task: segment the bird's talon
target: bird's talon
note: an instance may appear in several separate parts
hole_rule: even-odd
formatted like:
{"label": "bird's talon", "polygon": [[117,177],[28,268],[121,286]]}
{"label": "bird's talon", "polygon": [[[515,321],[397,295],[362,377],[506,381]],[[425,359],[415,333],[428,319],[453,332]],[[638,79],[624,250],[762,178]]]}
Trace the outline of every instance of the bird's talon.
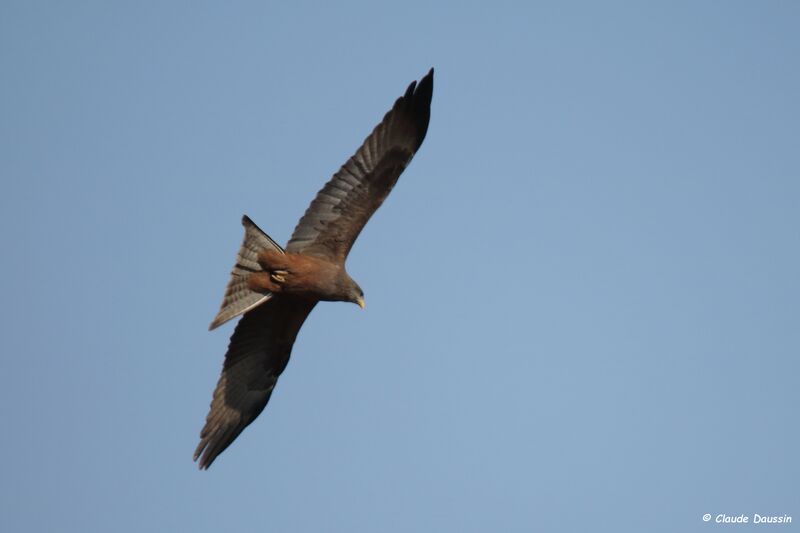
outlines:
{"label": "bird's talon", "polygon": [[271,273],[271,278],[275,281],[279,283],[284,283],[285,281],[285,276],[288,275],[288,271],[284,270],[276,270]]}

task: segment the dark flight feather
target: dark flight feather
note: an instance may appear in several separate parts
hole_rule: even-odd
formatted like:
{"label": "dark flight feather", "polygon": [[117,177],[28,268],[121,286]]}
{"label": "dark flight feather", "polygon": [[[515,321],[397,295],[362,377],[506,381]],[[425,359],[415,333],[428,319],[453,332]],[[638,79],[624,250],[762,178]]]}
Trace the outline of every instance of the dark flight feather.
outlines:
{"label": "dark flight feather", "polygon": [[194,459],[199,460],[200,469],[207,469],[218,455],[259,415],[266,405],[278,378],[287,365],[296,336],[315,303],[299,299],[276,296],[266,305],[262,305],[246,313],[237,325],[231,338],[220,378],[214,393],[200,442],[194,453]]}
{"label": "dark flight feather", "polygon": [[323,257],[343,263],[357,237],[369,219],[384,201],[424,140],[428,128],[433,86],[433,68],[417,85],[414,81],[354,154],[319,192],[299,222],[286,248],[287,252],[299,252]]}

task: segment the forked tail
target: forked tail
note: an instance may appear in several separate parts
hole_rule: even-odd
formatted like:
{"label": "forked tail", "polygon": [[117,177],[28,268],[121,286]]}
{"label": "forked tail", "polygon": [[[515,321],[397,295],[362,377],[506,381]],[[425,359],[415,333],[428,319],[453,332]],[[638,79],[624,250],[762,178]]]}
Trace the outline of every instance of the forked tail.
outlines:
{"label": "forked tail", "polygon": [[283,249],[255,224],[248,216],[244,215],[242,221],[245,231],[244,241],[238,252],[236,263],[232,270],[231,275],[220,310],[208,328],[212,330],[230,320],[262,304],[271,298],[272,293],[252,290],[248,285],[247,279],[250,274],[264,271],[258,261],[258,254],[265,249],[270,249],[284,253]]}

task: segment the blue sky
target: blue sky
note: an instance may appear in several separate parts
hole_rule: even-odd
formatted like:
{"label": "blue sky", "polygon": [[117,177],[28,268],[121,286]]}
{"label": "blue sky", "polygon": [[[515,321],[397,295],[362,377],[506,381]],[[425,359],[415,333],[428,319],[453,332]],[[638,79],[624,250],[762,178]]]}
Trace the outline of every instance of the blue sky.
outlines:
{"label": "blue sky", "polygon": [[[800,32],[800,10],[794,2],[426,3],[145,3],[4,1],[0,7],[0,225],[3,247],[0,351],[3,474],[0,478],[1,531],[350,531],[705,531],[723,526],[701,522],[703,513],[792,515],[800,523],[800,434],[797,423],[800,340]],[[209,334],[241,236],[240,216],[245,213],[283,243],[317,190],[352,153],[407,85],[433,66],[437,68],[431,124],[424,146],[349,255],[348,270],[366,292],[367,310],[339,303],[318,306],[301,332],[291,360],[265,413],[204,473],[191,460],[233,324]]]}

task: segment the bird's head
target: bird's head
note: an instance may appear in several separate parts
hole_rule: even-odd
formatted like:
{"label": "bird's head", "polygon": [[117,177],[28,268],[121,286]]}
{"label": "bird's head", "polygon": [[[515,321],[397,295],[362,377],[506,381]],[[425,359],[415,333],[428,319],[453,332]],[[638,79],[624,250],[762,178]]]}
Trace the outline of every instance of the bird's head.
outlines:
{"label": "bird's head", "polygon": [[365,309],[365,303],[363,290],[359,287],[357,283],[353,282],[353,286],[348,294],[350,302],[357,304],[361,309]]}
{"label": "bird's head", "polygon": [[363,291],[359,285],[342,269],[340,272],[336,283],[337,287],[337,294],[334,300],[341,301],[351,302],[356,304],[363,309],[365,308],[364,295]]}

